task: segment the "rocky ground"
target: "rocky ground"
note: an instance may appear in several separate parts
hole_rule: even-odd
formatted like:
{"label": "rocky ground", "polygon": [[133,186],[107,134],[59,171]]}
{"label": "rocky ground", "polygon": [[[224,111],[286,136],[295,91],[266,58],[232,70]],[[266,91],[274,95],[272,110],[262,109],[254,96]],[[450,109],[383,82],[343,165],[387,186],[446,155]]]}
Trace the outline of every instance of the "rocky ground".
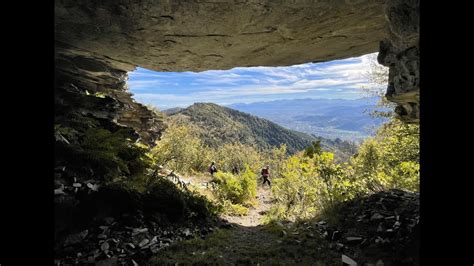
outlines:
{"label": "rocky ground", "polygon": [[[141,265],[160,250],[176,242],[197,237],[202,237],[220,228],[228,228],[231,226],[224,222],[207,223],[199,224],[182,224],[163,227],[151,221],[146,221],[142,215],[139,214],[132,217],[127,215],[120,219],[115,219],[111,217],[106,217],[96,222],[94,226],[77,233],[69,235],[63,242],[56,244],[55,265],[82,265],[86,264],[95,265]],[[129,224],[132,219],[134,226],[128,226],[124,224]]]}
{"label": "rocky ground", "polygon": [[[338,205],[322,216],[314,219],[295,223],[282,221],[263,225],[262,219],[272,203],[271,190],[267,187],[258,186],[257,203],[247,216],[225,216],[213,219],[197,219],[165,224],[140,210],[113,217],[107,216],[96,217],[87,227],[70,234],[55,243],[55,265],[176,265],[204,264],[233,265],[237,264],[252,265],[340,265],[342,260],[349,264],[354,261],[360,265],[418,265],[418,246],[419,194],[396,190],[381,192]],[[185,186],[202,185],[200,180],[172,178],[175,183]]]}
{"label": "rocky ground", "polygon": [[[201,239],[195,239],[181,242],[170,246],[158,252],[149,263],[153,265],[171,264],[186,265],[194,264],[245,265],[339,265],[344,262],[348,265],[394,265],[419,265],[418,256],[418,243],[419,195],[399,190],[391,190],[386,192],[381,192],[368,197],[344,203],[334,208],[334,213],[325,215],[327,219],[317,219],[295,223],[287,222],[278,222],[265,225],[249,226],[234,224],[231,229],[219,230]],[[244,218],[240,222],[248,222]]]}
{"label": "rocky ground", "polygon": [[230,224],[226,221],[211,215],[206,209],[204,201],[178,189],[178,187],[186,187],[186,183],[168,172],[161,176],[169,181],[164,180],[153,190],[146,192],[140,192],[128,189],[121,185],[110,185],[100,186],[89,183],[80,182],[75,179],[70,182],[63,181],[55,190],[56,221],[55,226],[55,265],[141,265],[160,250],[172,244],[183,240],[202,237],[220,228],[230,228]]}

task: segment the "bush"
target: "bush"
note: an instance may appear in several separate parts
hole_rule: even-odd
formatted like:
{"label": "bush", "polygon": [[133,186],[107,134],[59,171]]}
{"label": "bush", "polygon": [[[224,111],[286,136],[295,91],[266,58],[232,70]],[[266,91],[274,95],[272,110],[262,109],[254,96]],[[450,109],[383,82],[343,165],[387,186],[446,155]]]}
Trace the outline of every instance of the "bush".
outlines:
{"label": "bush", "polygon": [[214,181],[217,185],[217,189],[215,190],[216,196],[220,201],[228,200],[234,203],[242,203],[242,198],[243,190],[240,182],[235,176],[230,173],[222,172],[217,172],[214,177]]}
{"label": "bush", "polygon": [[225,201],[229,201],[233,204],[244,204],[249,202],[255,198],[256,194],[257,183],[256,176],[250,169],[246,164],[245,170],[242,174],[236,176],[230,173],[222,172],[216,173],[213,181],[217,184],[217,189],[213,191],[221,203]]}
{"label": "bush", "polygon": [[221,204],[222,209],[224,214],[230,215],[233,216],[244,216],[248,214],[248,208],[243,206],[240,204],[234,204],[231,202],[227,200],[224,200]]}
{"label": "bush", "polygon": [[218,166],[220,170],[227,172],[231,172],[234,167],[240,172],[245,171],[247,165],[254,171],[259,171],[257,170],[261,167],[260,163],[262,160],[262,156],[258,150],[255,147],[238,143],[234,143],[232,144],[227,144],[220,146],[214,151],[213,158],[215,158]]}
{"label": "bush", "polygon": [[394,120],[380,128],[375,137],[367,139],[359,148],[358,153],[352,157],[348,163],[339,164],[334,161],[334,154],[327,152],[316,153],[310,152],[297,154],[283,161],[281,167],[281,174],[273,179],[272,191],[277,202],[268,213],[267,220],[278,219],[285,219],[308,218],[337,205],[337,203],[349,200],[355,197],[375,192],[394,188],[415,191],[419,191],[419,142],[417,125],[406,125]]}

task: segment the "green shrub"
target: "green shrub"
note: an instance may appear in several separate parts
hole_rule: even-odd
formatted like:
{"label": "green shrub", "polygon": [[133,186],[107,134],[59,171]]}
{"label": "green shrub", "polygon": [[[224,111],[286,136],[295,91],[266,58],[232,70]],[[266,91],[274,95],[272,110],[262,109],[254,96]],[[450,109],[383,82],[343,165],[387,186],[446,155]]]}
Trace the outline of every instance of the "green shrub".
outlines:
{"label": "green shrub", "polygon": [[217,185],[217,189],[213,192],[215,192],[217,198],[222,202],[226,200],[230,201],[233,204],[242,204],[247,203],[255,198],[256,194],[257,183],[256,176],[250,169],[246,164],[245,166],[245,171],[240,175],[236,176],[230,173],[222,172],[217,172],[214,177],[214,181]]}
{"label": "green shrub", "polygon": [[234,204],[228,200],[225,200],[221,202],[222,209],[224,214],[230,215],[233,216],[244,216],[248,214],[248,208],[239,204]]}
{"label": "green shrub", "polygon": [[214,181],[217,185],[217,189],[215,191],[217,198],[221,200],[221,201],[228,200],[234,203],[242,203],[242,198],[243,190],[240,182],[235,176],[230,173],[222,172],[217,172],[214,176]]}
{"label": "green shrub", "polygon": [[254,199],[256,196],[257,187],[257,183],[256,174],[252,171],[248,165],[245,165],[245,171],[241,174],[239,179],[240,179],[242,190],[242,197],[243,201],[248,201]]}

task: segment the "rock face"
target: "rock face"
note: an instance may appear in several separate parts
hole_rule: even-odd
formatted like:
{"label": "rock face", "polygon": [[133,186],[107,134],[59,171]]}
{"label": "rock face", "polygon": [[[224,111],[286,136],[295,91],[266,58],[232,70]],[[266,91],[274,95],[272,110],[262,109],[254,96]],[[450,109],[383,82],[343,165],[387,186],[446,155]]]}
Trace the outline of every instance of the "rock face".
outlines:
{"label": "rock face", "polygon": [[402,120],[411,123],[419,123],[419,0],[394,0],[388,2],[386,12],[390,27],[390,37],[381,42],[378,60],[380,64],[389,67],[389,83],[386,95],[387,99],[398,104],[395,110]]}
{"label": "rock face", "polygon": [[368,197],[359,198],[339,204],[338,213],[339,217],[336,223],[316,223],[317,229],[321,235],[332,242],[332,246],[353,258],[361,265],[375,264],[378,259],[382,259],[385,265],[419,265],[419,194],[395,189],[384,191],[373,194]]}
{"label": "rock face", "polygon": [[384,12],[384,1],[373,0],[369,1],[166,1],[56,1],[56,40],[110,59],[129,64],[123,70],[132,70],[134,65],[158,71],[200,71],[212,69],[228,69],[239,66],[277,66],[298,64],[316,61],[325,61],[360,55],[377,51],[380,40],[386,36],[387,28]]}
{"label": "rock face", "polygon": [[[75,106],[74,110],[67,111],[68,113],[76,111],[79,107],[77,103],[78,97],[74,97],[70,102],[66,103],[62,100],[58,100],[58,94],[62,93],[72,86],[76,89],[76,94],[80,94],[86,91],[89,94],[98,94],[106,96],[114,102],[115,108],[105,108],[99,103],[94,106],[89,102],[86,108],[82,108],[82,114],[86,113],[97,118],[108,119],[120,126],[130,127],[137,131],[141,139],[144,143],[151,144],[159,137],[164,127],[155,114],[142,105],[134,101],[126,90],[126,86],[127,72],[123,69],[127,69],[126,64],[121,64],[101,56],[94,56],[89,52],[77,49],[71,49],[71,47],[57,42],[56,49],[56,82],[55,86],[58,93],[56,95],[56,107],[66,104],[71,107]],[[59,116],[58,111],[55,116]]]}

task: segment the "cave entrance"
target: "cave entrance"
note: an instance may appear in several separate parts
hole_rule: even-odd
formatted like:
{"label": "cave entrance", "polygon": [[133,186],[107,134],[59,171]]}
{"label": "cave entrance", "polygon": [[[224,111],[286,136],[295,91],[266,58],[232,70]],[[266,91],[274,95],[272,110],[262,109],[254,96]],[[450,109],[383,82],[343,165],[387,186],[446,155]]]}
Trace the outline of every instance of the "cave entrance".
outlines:
{"label": "cave entrance", "polygon": [[[148,249],[157,236],[143,235],[168,219],[209,217],[202,209],[200,201],[191,200],[185,204],[181,196],[158,199],[148,196],[181,195],[170,185],[171,193],[153,193],[159,184],[150,182],[169,160],[164,152],[162,133],[166,133],[160,118],[144,106],[132,100],[124,86],[128,73],[138,67],[163,71],[154,73],[140,69],[130,74],[129,85],[137,100],[164,109],[174,107],[164,103],[175,102],[175,106],[185,107],[195,101],[225,105],[294,100],[300,97],[329,98],[328,93],[350,96],[349,84],[337,84],[337,77],[316,78],[306,72],[316,71],[321,64],[297,65],[291,67],[269,68],[317,61],[337,69],[343,66],[332,60],[352,57],[379,51],[378,63],[391,67],[387,89],[388,100],[398,104],[395,112],[406,122],[418,123],[419,87],[419,0],[387,1],[303,1],[298,3],[269,1],[121,1],[55,1],[55,176],[55,236],[59,245],[55,253],[62,260],[89,263],[108,258],[108,264],[113,264],[115,248],[127,249],[130,245]],[[186,137],[167,141],[171,148],[182,145],[181,162],[193,162],[191,168],[178,162],[168,167],[178,173],[187,168],[206,174],[211,160],[216,160],[222,172],[234,172],[233,158],[242,158],[256,164],[251,168],[258,175],[263,163],[251,149],[242,148],[240,154],[233,146],[214,156],[206,156],[207,149],[190,151]],[[225,129],[213,134],[239,140],[246,136],[227,129],[238,122],[253,122],[246,132],[266,126],[255,141],[263,140],[272,145],[280,143],[273,136],[278,135],[304,148],[303,136],[248,116],[235,115],[235,119],[227,119],[215,127]],[[418,146],[412,145],[406,161],[385,164],[372,175],[385,181],[390,175],[394,185],[416,186],[418,173]],[[154,84],[157,80],[136,79],[145,76],[169,75],[162,83],[174,75],[208,75],[207,80],[197,84],[207,84],[208,90],[201,90],[189,80],[183,86],[171,84],[167,92],[162,90],[166,84],[156,84],[158,96],[138,86]],[[106,231],[116,220],[121,231],[125,224],[134,226],[132,235],[139,234],[141,239],[121,238],[131,232],[120,232],[119,243]],[[380,158],[388,159],[406,149],[393,142],[392,149],[380,154]],[[312,181],[299,187],[310,189],[317,186],[323,191],[327,185],[313,179],[306,179]],[[366,149],[366,157],[360,152],[357,158],[375,159],[375,144]],[[357,76],[361,69],[355,68],[342,74],[342,79]],[[233,69],[223,73],[219,70],[245,66],[268,66],[251,69]],[[324,157],[331,172],[338,172],[330,157]],[[280,173],[278,164],[270,164],[272,173]],[[362,160],[360,164],[374,170],[373,164]],[[371,178],[368,182],[356,187],[374,186]],[[186,72],[179,74],[172,71],[208,71],[199,73]],[[298,115],[304,120],[313,119],[311,115]],[[242,206],[232,206],[235,212],[242,212]],[[71,248],[83,242],[85,249]],[[126,262],[136,264],[129,253]],[[278,150],[274,153],[281,159],[284,152]],[[295,109],[303,104],[291,104],[289,109]],[[368,176],[364,167],[358,176]],[[182,233],[186,237],[192,232],[187,228]],[[177,213],[170,201],[180,206]],[[143,253],[135,253],[133,258],[142,257]],[[265,77],[256,78],[255,70]],[[356,78],[351,85],[361,84]],[[220,115],[214,110],[210,117]],[[269,115],[268,108],[261,115]],[[224,87],[234,82],[235,87]],[[117,196],[126,201],[116,201]],[[200,186],[200,179],[193,182]],[[409,225],[405,219],[401,225]],[[403,256],[390,254],[392,258]],[[280,187],[291,188],[290,184]],[[312,115],[320,113],[313,110]]]}

